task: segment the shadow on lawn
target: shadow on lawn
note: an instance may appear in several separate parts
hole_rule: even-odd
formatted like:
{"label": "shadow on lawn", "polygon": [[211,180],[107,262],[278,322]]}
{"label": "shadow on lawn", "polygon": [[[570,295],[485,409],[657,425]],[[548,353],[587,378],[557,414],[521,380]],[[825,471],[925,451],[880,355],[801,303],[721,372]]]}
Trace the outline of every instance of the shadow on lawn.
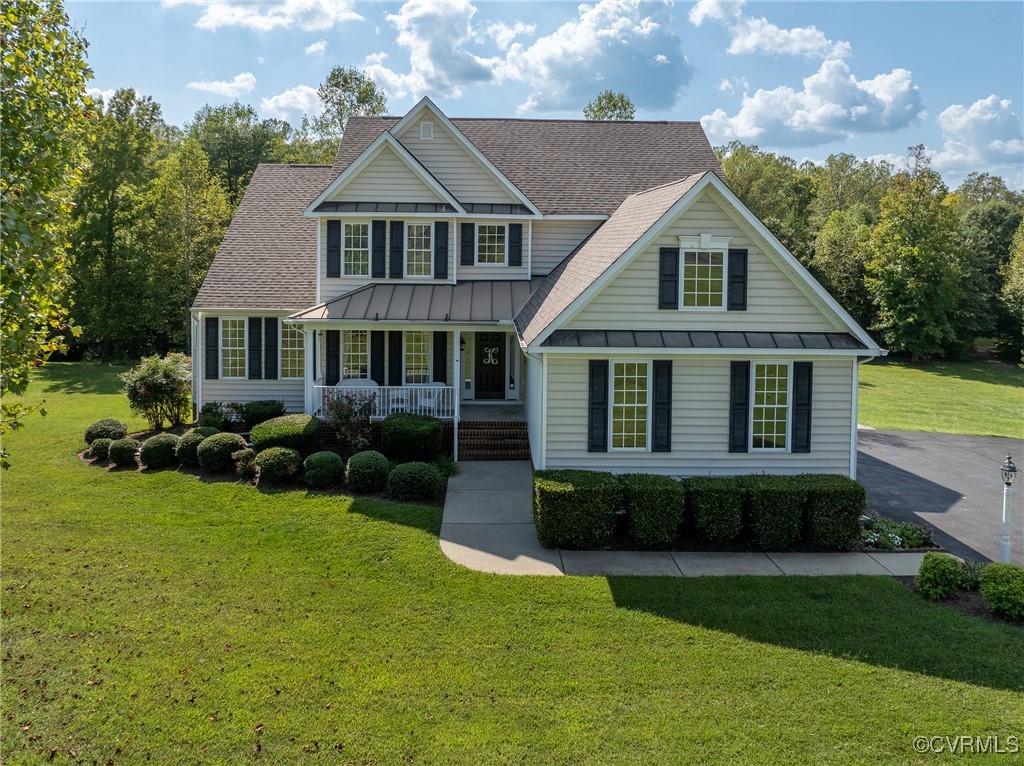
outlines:
{"label": "shadow on lawn", "polygon": [[[993,385],[1002,386],[1010,384],[1019,384],[1024,378],[1024,372],[1017,365],[993,360],[974,360],[963,362],[930,362],[914,365],[905,359],[888,359],[884,360],[875,360],[870,363],[872,367],[894,367],[931,373],[940,376]],[[873,387],[861,381],[860,386],[865,387]]]}
{"label": "shadow on lawn", "polygon": [[41,390],[46,393],[98,394],[108,395],[121,393],[122,389],[119,373],[126,371],[127,367],[123,366],[95,364],[75,362],[56,362],[45,365],[38,373]]}
{"label": "shadow on lawn", "polygon": [[[939,605],[928,603],[891,578],[872,578],[872,601],[863,601],[865,577],[776,577],[670,578],[608,577],[608,583],[617,606],[733,634],[752,641],[856,660],[862,662],[999,689],[1018,691],[1024,688],[1024,629],[1009,625],[995,625]],[[860,600],[861,608],[852,611],[850,605]]]}

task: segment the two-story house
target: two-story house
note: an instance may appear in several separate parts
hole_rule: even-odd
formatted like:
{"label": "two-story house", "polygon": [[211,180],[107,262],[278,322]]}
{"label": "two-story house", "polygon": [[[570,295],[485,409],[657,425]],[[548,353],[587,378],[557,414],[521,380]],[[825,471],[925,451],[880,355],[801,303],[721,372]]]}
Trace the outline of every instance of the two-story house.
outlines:
{"label": "two-story house", "polygon": [[477,407],[501,405],[525,423],[535,467],[583,467],[686,475],[761,472],[836,472],[855,475],[858,364],[884,352],[728,188],[708,140],[698,122],[615,122],[508,119],[450,119],[426,98],[403,117],[351,118],[333,166],[262,165],[257,169],[192,309],[195,402],[282,399],[289,410],[320,414],[328,398],[354,391],[373,393],[378,418],[395,411],[424,412],[452,422],[455,434]]}

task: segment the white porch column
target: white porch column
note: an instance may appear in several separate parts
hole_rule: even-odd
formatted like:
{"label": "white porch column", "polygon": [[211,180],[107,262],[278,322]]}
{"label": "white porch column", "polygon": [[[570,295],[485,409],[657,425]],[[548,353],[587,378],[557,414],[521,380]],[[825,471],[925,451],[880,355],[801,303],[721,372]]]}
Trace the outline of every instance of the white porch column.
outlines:
{"label": "white porch column", "polygon": [[314,414],[317,404],[315,397],[314,384],[318,377],[315,365],[315,353],[316,331],[308,328],[304,333],[305,385],[304,410],[306,414]]}
{"label": "white porch column", "polygon": [[458,463],[459,451],[458,436],[461,411],[462,385],[463,375],[462,352],[461,346],[462,332],[457,330],[453,332],[453,370],[452,381],[454,386],[453,393],[454,400],[453,441],[453,459]]}

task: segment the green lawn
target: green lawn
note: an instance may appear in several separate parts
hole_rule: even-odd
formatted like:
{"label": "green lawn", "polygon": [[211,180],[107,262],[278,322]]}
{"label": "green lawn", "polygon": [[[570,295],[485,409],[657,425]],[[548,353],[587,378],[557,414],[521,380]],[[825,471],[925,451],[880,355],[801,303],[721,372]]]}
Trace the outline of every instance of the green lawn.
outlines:
{"label": "green lawn", "polygon": [[916,365],[886,360],[877,360],[861,366],[860,373],[858,420],[861,424],[882,429],[924,431],[1024,438],[1024,369],[1014,365],[982,360],[970,362],[935,362]]}
{"label": "green lawn", "polygon": [[33,388],[33,402],[45,395],[50,413],[8,441],[14,467],[3,476],[3,646],[2,743],[4,763],[130,763],[579,764],[855,764],[952,762],[948,756],[915,756],[913,736],[1024,734],[1024,629],[986,622],[920,599],[890,578],[516,578],[469,572],[447,561],[437,546],[440,510],[296,490],[264,492],[232,481],[208,481],[177,472],[109,472],[82,464],[76,456],[85,425],[102,416],[127,416],[112,370],[92,365],[51,365]]}

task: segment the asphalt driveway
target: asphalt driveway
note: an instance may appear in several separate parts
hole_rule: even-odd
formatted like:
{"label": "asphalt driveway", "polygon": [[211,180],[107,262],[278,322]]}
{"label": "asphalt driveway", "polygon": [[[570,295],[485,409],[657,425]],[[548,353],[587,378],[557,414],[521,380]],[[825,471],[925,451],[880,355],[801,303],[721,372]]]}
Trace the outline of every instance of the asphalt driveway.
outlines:
{"label": "asphalt driveway", "polygon": [[[998,469],[1009,451],[1015,462],[1024,472],[1024,440],[934,433],[861,429],[858,433],[858,478],[867,488],[868,508],[888,517],[926,525],[934,528],[936,541],[952,553],[963,557],[984,560],[998,560],[1003,498],[1003,486]],[[1018,478],[1013,487],[1012,553],[1013,563],[1024,563],[1024,478]]]}

